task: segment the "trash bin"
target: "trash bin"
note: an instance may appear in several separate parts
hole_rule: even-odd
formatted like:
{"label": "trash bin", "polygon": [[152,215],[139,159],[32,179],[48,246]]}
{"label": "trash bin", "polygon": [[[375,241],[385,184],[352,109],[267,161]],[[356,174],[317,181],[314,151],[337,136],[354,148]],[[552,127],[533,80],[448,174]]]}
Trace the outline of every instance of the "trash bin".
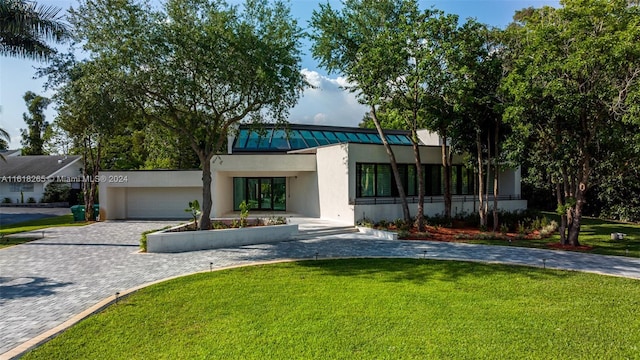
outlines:
{"label": "trash bin", "polygon": [[[85,215],[86,217],[85,210],[86,210],[84,205],[73,205],[75,206],[71,206],[71,213],[72,211],[74,221],[85,221]],[[93,205],[94,213],[94,218],[97,222],[99,219],[99,204],[95,204]]]}
{"label": "trash bin", "polygon": [[73,205],[75,206],[71,206],[71,213],[72,211],[74,221],[84,221],[85,219],[85,209],[84,205]]}

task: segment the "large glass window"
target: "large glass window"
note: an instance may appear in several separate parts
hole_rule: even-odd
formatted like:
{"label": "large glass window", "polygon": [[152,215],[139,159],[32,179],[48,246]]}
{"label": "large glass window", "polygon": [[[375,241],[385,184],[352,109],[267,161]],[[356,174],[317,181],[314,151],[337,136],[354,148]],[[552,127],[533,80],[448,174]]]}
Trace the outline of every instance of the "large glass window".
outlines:
{"label": "large glass window", "polygon": [[375,169],[376,165],[372,164],[357,164],[357,175],[358,187],[357,196],[362,197],[371,197],[376,196],[375,189],[376,191],[375,183],[376,179],[375,174]]}
{"label": "large glass window", "polygon": [[[357,184],[356,197],[389,197],[398,196],[396,182],[390,164],[376,164],[358,163],[356,166],[356,178]],[[443,167],[438,164],[427,164],[422,166],[423,180],[426,196],[440,196],[444,194],[444,174]],[[473,170],[467,168],[462,165],[454,165],[452,168],[452,195],[469,195],[473,194]],[[398,171],[407,196],[418,196],[418,181],[416,167],[412,164],[398,164]]]}
{"label": "large glass window", "polygon": [[376,177],[376,196],[387,197],[392,196],[392,171],[390,165],[379,164],[376,168],[377,172]]}
{"label": "large glass window", "polygon": [[248,205],[249,209],[262,210],[267,210],[286,211],[286,178],[282,177],[273,178],[269,177],[260,178],[256,177],[244,178],[246,177],[235,177],[233,180],[234,189],[233,190],[233,196],[234,210],[239,212],[242,201],[246,201]]}

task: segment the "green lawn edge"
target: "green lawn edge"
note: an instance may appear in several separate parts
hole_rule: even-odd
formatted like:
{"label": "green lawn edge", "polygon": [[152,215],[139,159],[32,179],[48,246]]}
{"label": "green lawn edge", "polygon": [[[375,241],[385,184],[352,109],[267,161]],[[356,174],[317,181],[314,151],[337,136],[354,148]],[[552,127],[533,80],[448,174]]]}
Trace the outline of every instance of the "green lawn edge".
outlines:
{"label": "green lawn edge", "polygon": [[89,317],[51,341],[27,354],[23,359],[126,358],[252,359],[423,358],[540,358],[634,358],[640,349],[640,318],[636,315],[640,300],[640,287],[637,280],[574,272],[495,264],[414,259],[340,259],[282,263],[195,274],[171,280],[142,289],[96,315]]}
{"label": "green lawn edge", "polygon": [[25,237],[23,238],[9,237],[9,235],[13,235],[21,233],[35,231],[53,227],[78,226],[83,226],[89,223],[82,221],[78,222],[74,221],[72,214],[64,215],[44,218],[40,219],[21,222],[13,224],[3,225],[0,231],[0,249],[20,244],[37,239],[39,237]]}

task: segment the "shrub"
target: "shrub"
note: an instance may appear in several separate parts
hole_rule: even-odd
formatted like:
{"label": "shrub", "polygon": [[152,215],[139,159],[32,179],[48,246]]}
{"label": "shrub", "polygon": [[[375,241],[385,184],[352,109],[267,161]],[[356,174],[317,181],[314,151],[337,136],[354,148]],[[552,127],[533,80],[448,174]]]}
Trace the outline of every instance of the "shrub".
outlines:
{"label": "shrub", "polygon": [[223,222],[219,221],[216,221],[212,223],[212,228],[215,229],[227,229],[229,226]]}
{"label": "shrub", "polygon": [[12,202],[11,198],[7,197],[5,197],[2,201],[2,203],[7,204],[13,203]]}
{"label": "shrub", "polygon": [[363,218],[358,221],[357,220],[357,225],[360,226],[364,227],[373,228],[374,223],[373,222],[373,221],[367,218]]}
{"label": "shrub", "polygon": [[55,183],[51,183],[47,186],[43,195],[42,202],[44,203],[63,202],[67,202],[69,198],[70,190],[70,185],[62,183],[57,183],[53,182]]}
{"label": "shrub", "polygon": [[37,203],[36,202],[35,198],[31,197],[29,197],[27,201],[27,203],[33,204]]}
{"label": "shrub", "polygon": [[241,213],[240,211],[240,216],[239,227],[246,227],[248,224],[247,220],[249,215],[249,207],[246,201],[242,201],[239,206]]}
{"label": "shrub", "polygon": [[384,229],[388,228],[388,222],[385,220],[380,220],[376,225],[377,228],[381,228]]}

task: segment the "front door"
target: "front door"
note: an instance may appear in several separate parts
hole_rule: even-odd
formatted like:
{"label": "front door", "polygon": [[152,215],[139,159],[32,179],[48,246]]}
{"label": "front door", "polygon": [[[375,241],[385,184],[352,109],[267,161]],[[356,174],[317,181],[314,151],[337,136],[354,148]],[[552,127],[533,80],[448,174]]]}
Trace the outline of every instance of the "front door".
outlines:
{"label": "front door", "polygon": [[[286,208],[286,187],[285,178],[272,178],[246,178],[246,191],[246,201],[249,206],[249,209],[256,210],[277,210],[284,211]],[[243,184],[242,178],[236,178],[238,185]],[[234,198],[241,198],[238,193],[238,196]],[[238,192],[237,188],[233,191]]]}

